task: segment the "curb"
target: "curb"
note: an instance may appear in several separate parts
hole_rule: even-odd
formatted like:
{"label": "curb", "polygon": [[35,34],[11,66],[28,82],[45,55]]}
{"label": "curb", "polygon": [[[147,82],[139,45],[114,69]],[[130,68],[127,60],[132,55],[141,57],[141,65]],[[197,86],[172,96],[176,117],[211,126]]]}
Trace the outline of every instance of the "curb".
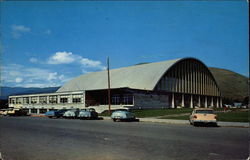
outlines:
{"label": "curb", "polygon": [[249,128],[249,123],[245,122],[223,122],[219,121],[218,124],[219,126],[228,127],[238,127]]}
{"label": "curb", "polygon": [[45,115],[41,114],[32,114],[34,115],[30,115],[30,117],[47,117]]}

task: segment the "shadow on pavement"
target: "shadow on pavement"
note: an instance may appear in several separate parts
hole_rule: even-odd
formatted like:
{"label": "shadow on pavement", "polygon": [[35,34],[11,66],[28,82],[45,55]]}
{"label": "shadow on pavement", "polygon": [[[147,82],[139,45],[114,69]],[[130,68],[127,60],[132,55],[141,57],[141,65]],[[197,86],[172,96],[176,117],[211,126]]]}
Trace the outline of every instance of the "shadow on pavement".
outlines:
{"label": "shadow on pavement", "polygon": [[116,122],[139,122],[141,120],[137,119],[131,119],[133,120],[129,119],[123,119],[125,120],[119,119],[121,120],[116,120]]}
{"label": "shadow on pavement", "polygon": [[214,123],[198,123],[193,126],[197,127],[220,127],[218,124]]}

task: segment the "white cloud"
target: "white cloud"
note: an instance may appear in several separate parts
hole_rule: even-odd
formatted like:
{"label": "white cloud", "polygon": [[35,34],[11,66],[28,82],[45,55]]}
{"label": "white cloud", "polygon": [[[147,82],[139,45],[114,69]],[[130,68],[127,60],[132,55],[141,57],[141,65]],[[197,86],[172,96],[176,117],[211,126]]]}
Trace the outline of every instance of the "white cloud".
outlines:
{"label": "white cloud", "polygon": [[73,62],[77,59],[76,58],[71,52],[56,52],[55,54],[51,56],[48,60],[48,64],[68,64]]}
{"label": "white cloud", "polygon": [[31,29],[27,27],[26,27],[23,25],[13,25],[11,26],[12,32],[12,34],[13,38],[17,38],[16,39],[20,38],[23,33],[26,33],[31,31]]}
{"label": "white cloud", "polygon": [[29,32],[30,30],[31,29],[22,25],[12,25],[12,29],[13,31],[24,32]]}
{"label": "white cloud", "polygon": [[47,63],[50,64],[69,64],[73,63],[81,65],[81,66],[83,73],[86,73],[90,71],[97,70],[104,70],[106,69],[105,65],[104,67],[100,61],[97,61],[86,58],[83,58],[82,56],[74,54],[71,52],[67,52],[63,51],[65,52],[57,52],[48,59]]}
{"label": "white cloud", "polygon": [[47,80],[49,81],[59,79],[59,77],[57,77],[57,72],[53,72],[55,73],[49,73]]}
{"label": "white cloud", "polygon": [[64,75],[60,75],[58,78],[61,80],[64,80],[65,75],[64,77]]}
{"label": "white cloud", "polygon": [[28,68],[21,65],[15,64],[8,64],[8,65],[1,67],[3,68],[3,72],[2,77],[3,84],[7,84],[13,86],[32,87],[48,87],[59,86],[63,85],[64,82],[72,78],[66,76],[62,74],[58,74],[57,72],[53,72],[49,70],[45,69],[37,68]]}
{"label": "white cloud", "polygon": [[32,87],[44,88],[47,87],[55,87],[59,86],[55,83],[50,84],[40,83],[25,83],[27,84],[23,84],[22,87],[27,87],[25,88]]}
{"label": "white cloud", "polygon": [[36,58],[33,57],[29,59],[30,62],[35,63],[38,61]]}
{"label": "white cloud", "polygon": [[82,58],[80,61],[82,65],[89,67],[97,67],[101,66],[101,62],[99,61],[94,61],[86,58]]}
{"label": "white cloud", "polygon": [[18,76],[15,80],[16,83],[19,83],[23,81],[23,79],[19,77]]}

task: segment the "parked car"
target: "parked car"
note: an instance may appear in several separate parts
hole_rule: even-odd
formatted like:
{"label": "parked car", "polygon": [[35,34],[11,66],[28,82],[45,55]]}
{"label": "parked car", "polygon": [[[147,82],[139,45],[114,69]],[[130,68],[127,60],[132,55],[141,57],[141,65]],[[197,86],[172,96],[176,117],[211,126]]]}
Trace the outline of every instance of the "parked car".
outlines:
{"label": "parked car", "polygon": [[0,114],[1,116],[5,116],[7,113],[7,109],[0,109]]}
{"label": "parked car", "polygon": [[19,110],[17,108],[9,107],[9,109],[8,107],[4,113],[6,116],[9,115],[14,114],[16,110]]}
{"label": "parked car", "polygon": [[115,111],[111,114],[111,118],[112,118],[114,122],[119,121],[133,121],[137,120],[135,118],[135,114],[128,111],[129,110],[122,109],[120,109]]}
{"label": "parked car", "polygon": [[59,110],[55,110],[46,112],[45,115],[46,116],[50,118],[62,118],[64,114],[67,110],[68,109],[63,109]]}
{"label": "parked car", "polygon": [[98,119],[98,113],[94,110],[96,109],[90,108],[86,108],[88,109],[84,109],[80,110],[79,115],[78,113],[78,118],[81,119]]}
{"label": "parked car", "polygon": [[28,112],[20,108],[8,108],[3,114],[7,116],[27,116]]}
{"label": "parked car", "polygon": [[27,116],[28,112],[26,110],[18,108],[8,108],[6,109],[1,109],[0,114],[0,115],[7,116]]}
{"label": "parked car", "polygon": [[14,109],[13,107],[9,107],[9,108],[4,109],[1,111],[1,115],[8,116],[8,112],[10,114],[12,114],[17,110],[19,109]]}
{"label": "parked car", "polygon": [[19,110],[15,110],[14,113],[8,113],[8,115],[13,116],[27,116],[28,114],[28,112],[26,110],[22,109],[17,109]]}
{"label": "parked car", "polygon": [[71,110],[67,110],[63,115],[64,118],[77,118],[79,113],[79,109],[69,109]]}
{"label": "parked car", "polygon": [[190,116],[189,120],[190,124],[196,126],[200,124],[210,124],[218,126],[217,125],[217,115],[215,114],[213,109],[207,108],[196,108],[198,109],[194,109]]}

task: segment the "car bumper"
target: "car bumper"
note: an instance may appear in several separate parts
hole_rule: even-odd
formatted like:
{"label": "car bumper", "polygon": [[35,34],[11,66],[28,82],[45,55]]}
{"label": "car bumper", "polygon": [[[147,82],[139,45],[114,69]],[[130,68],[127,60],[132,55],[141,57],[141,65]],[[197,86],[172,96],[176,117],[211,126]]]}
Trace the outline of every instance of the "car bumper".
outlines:
{"label": "car bumper", "polygon": [[217,121],[215,120],[193,120],[193,123],[217,123]]}
{"label": "car bumper", "polygon": [[90,116],[78,116],[78,118],[93,118]]}

